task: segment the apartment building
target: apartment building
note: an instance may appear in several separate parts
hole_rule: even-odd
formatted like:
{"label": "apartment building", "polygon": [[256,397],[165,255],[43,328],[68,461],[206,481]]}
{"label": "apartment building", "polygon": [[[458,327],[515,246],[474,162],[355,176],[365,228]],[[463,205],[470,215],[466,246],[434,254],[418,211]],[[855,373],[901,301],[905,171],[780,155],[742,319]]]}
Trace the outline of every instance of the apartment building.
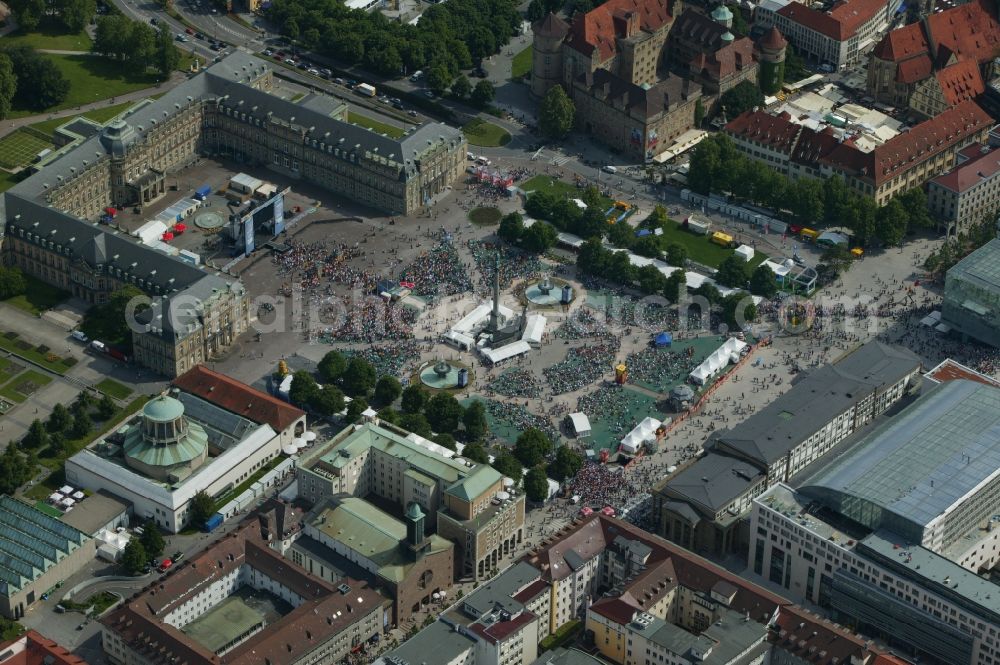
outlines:
{"label": "apartment building", "polygon": [[657,532],[665,538],[697,552],[721,556],[746,548],[749,536],[746,515],[754,499],[769,487],[798,475],[903,397],[914,385],[920,366],[919,357],[905,349],[871,341],[831,364],[807,374],[773,402],[732,429],[713,433],[706,445],[705,454],[660,482],[653,490],[653,506]]}
{"label": "apartment building", "polygon": [[948,235],[958,235],[981,223],[993,221],[1000,207],[1000,152],[979,144],[973,144],[958,153],[956,166],[949,171],[929,181],[927,188],[928,209]]}
{"label": "apartment building", "polygon": [[755,24],[765,28],[776,27],[795,48],[798,54],[804,58],[839,70],[862,61],[892,23],[900,4],[899,0],[836,0],[820,8],[790,0],[770,0],[761,4],[755,15]]}
{"label": "apartment building", "polygon": [[426,517],[427,528],[456,544],[456,575],[480,579],[491,573],[523,537],[525,507],[523,494],[504,486],[503,477],[491,467],[460,461],[446,455],[416,435],[377,421],[347,428],[329,442],[318,446],[300,458],[296,471],[300,497],[314,504],[341,493],[361,497],[374,494],[397,506],[401,512],[413,503],[418,504]]}
{"label": "apartment building", "polygon": [[861,149],[850,139],[839,141],[828,128],[816,130],[795,123],[789,114],[771,115],[763,111],[748,111],[728,123],[724,130],[741,152],[791,177],[824,177],[839,173],[858,194],[873,197],[878,206],[884,205],[895,196],[923,183],[953,167],[959,151],[974,143],[984,142],[994,121],[975,101],[966,100],[867,151]]}

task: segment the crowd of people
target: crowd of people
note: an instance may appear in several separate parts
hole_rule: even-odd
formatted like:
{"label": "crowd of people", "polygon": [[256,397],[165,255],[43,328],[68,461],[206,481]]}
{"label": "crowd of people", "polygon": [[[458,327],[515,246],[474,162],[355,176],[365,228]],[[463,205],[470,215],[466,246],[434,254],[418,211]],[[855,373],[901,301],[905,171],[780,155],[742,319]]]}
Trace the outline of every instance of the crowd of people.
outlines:
{"label": "crowd of people", "polygon": [[640,395],[615,384],[602,386],[581,396],[577,402],[577,411],[585,413],[592,422],[599,421],[608,431],[610,441],[604,442],[617,447],[617,442],[638,425],[647,415],[662,418],[654,409],[639,413],[635,412]]}
{"label": "crowd of people", "polygon": [[541,386],[533,374],[525,368],[515,367],[503,372],[489,384],[488,391],[511,398],[538,398],[541,393]]}
{"label": "crowd of people", "polygon": [[554,396],[578,390],[609,374],[619,346],[611,341],[574,347],[569,350],[565,359],[544,369],[543,372]]}
{"label": "crowd of people", "polygon": [[535,428],[545,433],[554,444],[560,440],[559,432],[548,418],[533,413],[521,404],[509,402],[501,402],[494,400],[488,399],[483,401],[489,414],[500,426],[509,428],[516,433],[524,432],[527,428]]}
{"label": "crowd of people", "polygon": [[652,346],[628,355],[625,362],[629,375],[630,382],[637,382],[657,392],[665,393],[680,383],[684,382],[692,370],[699,364],[693,355],[683,351],[674,351],[667,348],[657,348]]}
{"label": "crowd of people", "polygon": [[595,315],[594,310],[588,307],[580,307],[556,329],[555,336],[562,339],[575,340],[595,337],[611,339],[612,335],[607,325]]}
{"label": "crowd of people", "polygon": [[542,265],[538,257],[521,251],[506,244],[480,240],[468,240],[468,247],[472,254],[480,276],[479,282],[483,293],[490,293],[493,286],[494,273],[499,257],[500,285],[502,289],[508,289],[515,281],[539,277],[542,270]]}
{"label": "crowd of people", "polygon": [[374,367],[376,376],[389,376],[400,378],[405,367],[419,359],[421,351],[420,345],[416,342],[411,340],[402,340],[391,345],[371,346],[356,350],[352,353],[365,360]]}
{"label": "crowd of people", "polygon": [[414,283],[413,292],[419,296],[449,296],[472,291],[472,284],[465,266],[452,242],[448,241],[441,241],[431,249],[420,254],[403,272],[403,281]]}

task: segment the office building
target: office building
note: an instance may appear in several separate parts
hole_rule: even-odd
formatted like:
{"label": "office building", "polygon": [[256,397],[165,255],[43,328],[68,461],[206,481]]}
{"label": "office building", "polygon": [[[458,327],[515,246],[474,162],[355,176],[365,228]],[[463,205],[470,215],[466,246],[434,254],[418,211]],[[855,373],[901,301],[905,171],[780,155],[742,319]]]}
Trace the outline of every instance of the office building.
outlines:
{"label": "office building", "polygon": [[943,230],[950,236],[957,236],[984,222],[991,223],[1000,205],[1000,152],[979,144],[973,144],[958,153],[956,166],[949,171],[929,181],[927,188],[928,208]]}
{"label": "office building", "polygon": [[960,378],[932,384],[918,400],[895,415],[884,417],[853,439],[833,462],[801,482],[798,490],[781,483],[757,498],[751,520],[753,536],[749,560],[753,572],[787,589],[794,601],[804,599],[831,609],[837,618],[882,637],[916,655],[925,654],[947,664],[993,663],[1000,631],[1000,589],[986,575],[1000,559],[995,519],[1000,507],[1000,387]]}
{"label": "office building", "polygon": [[0,494],[0,569],[0,615],[10,619],[19,619],[48,591],[80,570],[92,560],[96,551],[96,542],[85,533],[12,497]]}
{"label": "office building", "polygon": [[338,661],[348,655],[361,652],[372,638],[378,639],[387,624],[388,601],[375,590],[356,580],[347,579],[334,586],[290,564],[263,541],[257,524],[251,521],[176,568],[157,584],[149,586],[102,618],[102,647],[109,661],[115,665],[143,665],[155,663],[186,663],[190,665],[300,665]]}
{"label": "office building", "polygon": [[1000,239],[994,239],[970,254],[946,272],[944,299],[942,309],[942,321],[956,333],[966,339],[971,338],[995,347],[1000,347]]}
{"label": "office building", "polygon": [[425,516],[427,529],[455,543],[456,576],[480,579],[493,570],[523,537],[524,515],[524,496],[504,483],[503,477],[488,465],[476,465],[461,459],[420,437],[377,421],[348,427],[327,443],[317,446],[301,456],[296,469],[299,497],[313,504],[339,494],[363,497],[373,494],[397,507],[399,516],[415,502]]}
{"label": "office building", "polygon": [[285,556],[314,575],[334,583],[348,576],[367,581],[374,588],[378,588],[393,601],[393,623],[399,625],[450,588],[453,580],[454,544],[438,535],[427,535],[424,531],[425,516],[417,503],[411,503],[401,521],[362,499],[345,495],[321,501],[304,519],[302,525]]}
{"label": "office building", "polygon": [[173,388],[147,402],[138,414],[66,461],[64,469],[68,483],[92,491],[104,490],[131,503],[133,515],[141,521],[152,520],[167,533],[175,533],[187,525],[192,498],[200,491],[214,497],[224,495],[281,455],[282,449],[305,430],[305,414],[300,410],[271,396],[203,367],[197,367],[175,381]]}
{"label": "office building", "polygon": [[789,0],[768,0],[759,4],[755,16],[755,24],[765,28],[776,27],[802,58],[829,67],[831,72],[862,62],[892,23],[900,4],[899,0],[840,0],[817,7]]}
{"label": "office building", "polygon": [[832,363],[808,373],[777,399],[732,429],[713,433],[705,447],[707,452],[654,487],[653,508],[659,534],[693,551],[722,556],[747,547],[747,514],[754,498],[778,482],[787,482],[842,443],[844,439],[880,415],[914,386],[920,366],[919,357],[905,349],[870,341]]}

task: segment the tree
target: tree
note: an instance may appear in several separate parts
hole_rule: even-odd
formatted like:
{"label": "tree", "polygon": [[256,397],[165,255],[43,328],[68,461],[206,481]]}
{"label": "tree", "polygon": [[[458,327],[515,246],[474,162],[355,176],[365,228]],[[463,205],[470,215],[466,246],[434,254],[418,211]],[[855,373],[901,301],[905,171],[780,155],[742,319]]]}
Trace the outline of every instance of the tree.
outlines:
{"label": "tree", "polygon": [[601,208],[603,199],[599,189],[594,185],[588,185],[583,191],[580,198],[588,208],[592,207]]}
{"label": "tree", "polygon": [[560,481],[574,477],[582,466],[583,462],[582,456],[577,452],[566,445],[560,445],[556,450],[554,461],[549,465],[548,474],[555,480]]}
{"label": "tree", "polygon": [[386,405],[393,403],[402,394],[402,388],[399,381],[395,378],[388,375],[383,375],[377,382],[375,388],[374,397],[377,404]]}
{"label": "tree", "polygon": [[535,23],[543,18],[545,10],[541,0],[531,0],[527,8],[526,17],[530,22]]}
{"label": "tree", "polygon": [[55,458],[72,454],[73,448],[63,432],[54,432],[49,435],[48,452],[49,457]]}
{"label": "tree", "polygon": [[769,299],[777,295],[778,287],[773,270],[762,264],[757,267],[752,273],[750,279],[750,293]]}
{"label": "tree", "polygon": [[301,407],[308,407],[313,401],[319,389],[318,385],[310,373],[304,370],[300,370],[293,373],[292,381],[289,390],[289,401],[294,404]]}
{"label": "tree", "polygon": [[488,427],[485,407],[481,401],[477,400],[471,403],[465,410],[463,417],[463,423],[468,441],[480,441],[486,434]]}
{"label": "tree", "polygon": [[472,87],[468,79],[465,75],[459,75],[454,81],[451,86],[451,94],[458,99],[462,100],[469,96],[470,92],[472,91]]}
{"label": "tree", "polygon": [[682,245],[678,243],[669,243],[666,248],[666,261],[669,265],[682,268],[686,266],[688,255],[687,249]]}
{"label": "tree", "polygon": [[652,295],[656,295],[661,293],[666,283],[666,278],[656,266],[650,265],[640,267],[637,271],[637,277],[640,290],[644,293]]}
{"label": "tree", "polygon": [[348,364],[343,354],[336,350],[331,350],[325,354],[318,364],[317,368],[320,376],[325,383],[333,383],[339,381],[342,377],[347,368]]}
{"label": "tree", "polygon": [[732,288],[746,288],[746,284],[748,280],[748,276],[747,263],[735,254],[732,254],[720,264],[714,277],[715,281],[724,286]]}
{"label": "tree", "polygon": [[729,90],[721,96],[720,101],[728,118],[733,118],[753,108],[764,106],[764,96],[756,84],[746,79]]}
{"label": "tree", "polygon": [[121,566],[131,575],[137,575],[143,571],[147,563],[148,559],[147,555],[139,539],[133,537],[127,543],[122,553],[120,561]]}
{"label": "tree", "polygon": [[524,477],[524,487],[527,498],[531,501],[539,503],[545,501],[548,497],[548,480],[543,466],[537,466],[530,469]]}
{"label": "tree", "polygon": [[446,433],[439,433],[434,435],[431,439],[433,442],[446,448],[453,451],[457,450],[457,444],[453,435]]}
{"label": "tree", "polygon": [[399,426],[408,431],[423,437],[428,438],[433,437],[433,431],[426,417],[421,413],[405,413],[399,418]]}
{"label": "tree", "polygon": [[317,413],[322,416],[329,417],[339,413],[344,410],[345,401],[343,392],[334,385],[327,384],[314,392],[310,399],[309,406]]}
{"label": "tree", "polygon": [[573,127],[575,116],[575,106],[560,85],[554,85],[546,94],[541,103],[539,111],[539,127],[543,135],[551,139],[559,140],[565,137]]}
{"label": "tree", "polygon": [[366,399],[363,397],[355,397],[348,405],[345,419],[347,423],[352,423],[356,422],[360,419],[362,414],[369,406]]}
{"label": "tree", "polygon": [[163,553],[165,546],[165,541],[156,523],[152,520],[147,520],[143,526],[143,532],[139,538],[144,550],[148,557],[156,557]]}
{"label": "tree", "polygon": [[705,117],[705,110],[704,106],[700,97],[696,101],[694,111],[694,120],[693,118],[694,126],[697,128],[701,127]]}
{"label": "tree", "polygon": [[78,411],[74,416],[73,423],[70,432],[71,436],[78,439],[86,436],[93,430],[93,422],[89,414],[84,411]]}
{"label": "tree", "polygon": [[502,217],[497,232],[497,236],[501,239],[512,244],[516,244],[520,239],[525,230],[522,216],[516,212],[512,212]]}
{"label": "tree", "polygon": [[786,188],[786,206],[793,214],[796,220],[802,224],[809,224],[823,219],[824,206],[823,197],[823,186],[820,181],[809,178],[803,178],[790,183]]}
{"label": "tree", "polygon": [[127,32],[122,36],[125,53],[125,62],[128,70],[135,75],[143,75],[149,67],[153,65],[156,58],[157,46],[157,34],[151,26],[145,23],[137,21],[131,21]]}
{"label": "tree", "polygon": [[488,454],[482,444],[478,442],[472,442],[465,445],[462,452],[462,456],[474,462],[483,464],[488,463]]}
{"label": "tree", "polygon": [[887,205],[878,210],[876,217],[876,224],[875,235],[886,247],[900,244],[907,230],[909,215],[907,211],[903,206],[899,198],[893,198]]}
{"label": "tree", "polygon": [[434,395],[428,402],[425,409],[425,416],[435,432],[444,432],[451,433],[458,429],[459,423],[463,415],[463,407],[452,395],[442,392]]}
{"label": "tree", "polygon": [[[136,287],[127,284],[113,292],[108,302],[104,304],[92,306],[84,316],[80,329],[92,339],[98,339],[110,344],[121,346],[131,350],[131,329],[127,317],[135,317],[148,308],[146,296]],[[172,311],[168,315],[175,315]],[[133,320],[133,324],[138,322]]]}
{"label": "tree", "polygon": [[371,363],[359,356],[351,356],[342,380],[345,392],[352,397],[367,396],[374,388],[377,378],[375,369]]}
{"label": "tree", "polygon": [[95,405],[95,397],[90,391],[84,390],[79,393],[69,409],[75,414],[80,411],[86,411]]}
{"label": "tree", "polygon": [[746,293],[740,292],[736,292],[729,295],[722,299],[722,319],[731,330],[742,330],[745,324],[754,321],[757,316],[757,309],[751,298]]}
{"label": "tree", "polygon": [[396,425],[399,425],[400,414],[390,406],[385,406],[378,411],[379,419],[384,422]]}
{"label": "tree", "polygon": [[22,453],[16,446],[8,445],[0,455],[0,494],[13,495],[18,488],[27,482],[33,477],[36,465],[34,455]]}
{"label": "tree", "polygon": [[493,468],[504,476],[514,480],[515,484],[519,484],[522,478],[523,472],[523,467],[520,461],[516,458],[507,450],[504,450],[495,456],[492,464]]}
{"label": "tree", "polygon": [[199,491],[191,499],[189,511],[189,524],[200,529],[215,513],[215,504],[211,497],[204,491]]}
{"label": "tree", "polygon": [[29,449],[38,450],[43,448],[48,445],[49,439],[47,429],[39,419],[33,420],[21,441],[22,446]]}
{"label": "tree", "polygon": [[495,96],[495,90],[493,85],[489,80],[483,79],[476,83],[471,93],[470,100],[475,107],[484,108],[494,100]]}
{"label": "tree", "polygon": [[25,32],[32,32],[37,29],[42,19],[46,16],[48,8],[45,0],[10,0],[7,4],[20,29]]}
{"label": "tree", "polygon": [[69,92],[70,82],[53,62],[27,47],[14,47],[6,50],[18,83],[12,103],[15,107],[38,111],[44,110],[63,101]]}
{"label": "tree", "polygon": [[518,436],[513,451],[514,456],[526,467],[533,467],[541,463],[551,451],[552,445],[551,440],[540,429],[530,427]]}
{"label": "tree", "polygon": [[160,25],[156,40],[156,65],[163,79],[169,78],[172,72],[177,69],[180,63],[180,54],[177,48],[174,44],[169,27],[164,23]]}
{"label": "tree", "polygon": [[5,119],[11,110],[17,90],[17,78],[11,60],[6,54],[0,52],[0,119]]}
{"label": "tree", "polygon": [[100,421],[105,421],[113,417],[117,410],[115,403],[109,395],[103,394],[97,405],[97,416]]}
{"label": "tree", "polygon": [[557,238],[557,233],[554,227],[548,223],[539,220],[523,233],[521,244],[524,250],[536,254],[542,254],[556,244]]}
{"label": "tree", "polygon": [[82,31],[89,23],[91,19],[95,14],[97,9],[96,0],[56,0],[54,8],[58,17],[59,22],[62,23],[68,32],[76,33]]}
{"label": "tree", "polygon": [[713,138],[709,138],[700,142],[692,154],[689,165],[689,172],[687,177],[688,185],[696,192],[703,195],[709,195],[715,188],[715,180],[722,163],[721,151],[718,142]]}
{"label": "tree", "polygon": [[933,228],[936,222],[930,215],[926,195],[922,189],[918,187],[914,187],[901,194],[897,197],[907,212],[909,217],[907,226],[908,230]]}
{"label": "tree", "polygon": [[73,424],[73,416],[67,408],[62,403],[56,403],[46,423],[46,428],[49,433],[61,433],[67,430]]}
{"label": "tree", "polygon": [[838,275],[848,270],[853,260],[847,244],[834,244],[825,248],[820,258],[821,262],[829,266]]}
{"label": "tree", "polygon": [[400,407],[404,413],[418,413],[423,410],[427,400],[427,393],[422,387],[416,384],[412,384],[403,389]]}
{"label": "tree", "polygon": [[684,271],[680,270],[676,270],[669,275],[665,280],[661,294],[665,299],[671,303],[676,304],[680,299],[681,290],[686,284],[686,277]]}
{"label": "tree", "polygon": [[438,95],[442,95],[448,87],[452,79],[446,67],[440,64],[431,67],[426,76],[426,81],[429,89]]}

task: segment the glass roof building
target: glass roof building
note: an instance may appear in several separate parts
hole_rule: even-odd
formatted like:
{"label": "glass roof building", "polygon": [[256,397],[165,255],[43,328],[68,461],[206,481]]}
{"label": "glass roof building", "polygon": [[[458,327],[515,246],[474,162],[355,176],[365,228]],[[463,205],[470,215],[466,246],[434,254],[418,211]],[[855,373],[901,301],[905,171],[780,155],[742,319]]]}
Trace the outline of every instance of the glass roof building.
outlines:
{"label": "glass roof building", "polygon": [[971,337],[993,346],[1000,347],[1000,239],[994,239],[962,260],[948,271],[946,276],[942,315],[944,323],[964,336]]}

